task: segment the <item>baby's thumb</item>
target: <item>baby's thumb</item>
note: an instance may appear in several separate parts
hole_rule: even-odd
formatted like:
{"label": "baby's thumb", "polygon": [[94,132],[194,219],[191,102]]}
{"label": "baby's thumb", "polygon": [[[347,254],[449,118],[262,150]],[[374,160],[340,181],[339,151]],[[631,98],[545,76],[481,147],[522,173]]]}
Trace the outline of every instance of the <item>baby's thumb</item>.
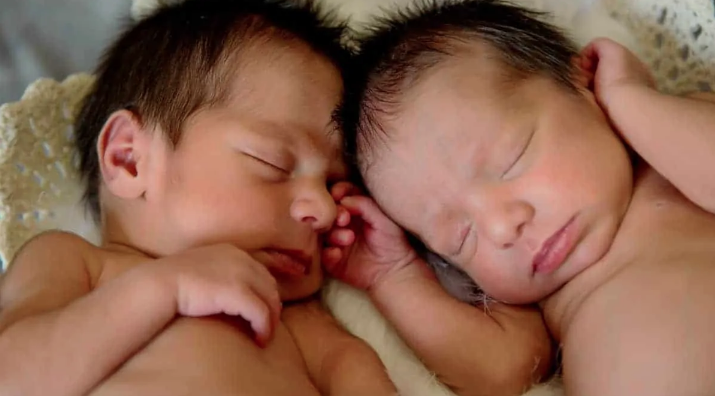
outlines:
{"label": "baby's thumb", "polygon": [[329,247],[324,249],[321,255],[321,262],[326,271],[331,275],[335,277],[339,270],[343,257],[343,253],[341,248],[335,247]]}
{"label": "baby's thumb", "polygon": [[340,203],[353,215],[360,216],[363,222],[374,228],[380,229],[382,228],[391,226],[392,222],[384,215],[373,199],[363,196],[347,196]]}

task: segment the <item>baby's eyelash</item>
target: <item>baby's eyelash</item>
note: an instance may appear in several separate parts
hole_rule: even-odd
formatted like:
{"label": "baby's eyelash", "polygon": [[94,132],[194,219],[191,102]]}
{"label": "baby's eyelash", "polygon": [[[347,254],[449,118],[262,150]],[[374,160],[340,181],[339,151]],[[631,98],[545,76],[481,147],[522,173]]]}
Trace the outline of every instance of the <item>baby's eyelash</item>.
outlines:
{"label": "baby's eyelash", "polygon": [[529,136],[526,142],[522,147],[518,154],[508,167],[507,167],[502,176],[503,177],[505,177],[516,165],[519,162],[526,152],[530,145],[534,135],[535,135],[535,131],[532,131],[529,135]]}
{"label": "baby's eyelash", "polygon": [[288,170],[276,165],[261,158],[253,155],[251,154],[245,153],[247,156],[256,161],[262,164],[284,173],[288,173]]}
{"label": "baby's eyelash", "polygon": [[470,237],[472,230],[472,226],[469,226],[463,236],[459,236],[462,238],[461,239],[459,246],[451,256],[455,257],[461,254],[468,238]]}

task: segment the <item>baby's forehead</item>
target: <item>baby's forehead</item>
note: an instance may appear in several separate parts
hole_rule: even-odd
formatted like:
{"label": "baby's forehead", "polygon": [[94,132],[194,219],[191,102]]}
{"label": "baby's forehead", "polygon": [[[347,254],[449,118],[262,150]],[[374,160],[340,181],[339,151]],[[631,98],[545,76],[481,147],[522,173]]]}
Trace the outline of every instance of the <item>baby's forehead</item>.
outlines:
{"label": "baby's forehead", "polygon": [[524,79],[519,77],[517,72],[508,66],[503,61],[489,54],[493,51],[485,53],[466,50],[459,54],[447,57],[423,72],[416,84],[405,88],[405,99],[420,97],[431,99],[439,99],[440,95],[469,94],[470,97],[487,97],[491,100],[504,100],[512,92],[520,87],[520,81]]}
{"label": "baby's forehead", "polygon": [[288,149],[306,158],[311,162],[323,164],[334,177],[345,175],[346,169],[343,152],[343,135],[333,118],[323,125],[315,124],[302,124],[286,121],[282,122],[274,119],[254,119],[248,117],[243,121],[257,137],[272,144],[266,147],[282,150]]}

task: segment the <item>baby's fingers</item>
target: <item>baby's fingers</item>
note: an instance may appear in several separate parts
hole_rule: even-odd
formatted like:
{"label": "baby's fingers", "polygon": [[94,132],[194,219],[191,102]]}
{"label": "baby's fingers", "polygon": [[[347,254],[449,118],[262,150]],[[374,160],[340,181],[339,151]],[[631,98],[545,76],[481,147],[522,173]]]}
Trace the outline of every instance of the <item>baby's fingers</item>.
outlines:
{"label": "baby's fingers", "polygon": [[342,206],[338,205],[337,209],[336,224],[339,227],[346,227],[350,224],[351,220],[351,216],[349,211],[345,208]]}
{"label": "baby's fingers", "polygon": [[247,282],[247,286],[259,297],[263,300],[270,310],[272,323],[275,327],[280,320],[280,312],[282,308],[282,304],[280,294],[278,290],[278,284],[275,278],[264,265],[251,266],[254,272]]}
{"label": "baby's fingers", "polygon": [[347,196],[359,194],[363,194],[362,193],[359,188],[353,184],[349,182],[339,182],[334,185],[331,189],[331,194],[334,200],[338,202]]}
{"label": "baby's fingers", "polygon": [[351,245],[355,242],[356,238],[354,230],[343,228],[339,228],[331,231],[328,237],[328,243],[340,247],[346,247]]}
{"label": "baby's fingers", "polygon": [[350,196],[343,199],[340,203],[342,205],[353,215],[359,215],[365,223],[369,224],[372,228],[379,229],[386,231],[400,231],[399,227],[382,212],[373,199],[365,196]]}
{"label": "baby's fingers", "polygon": [[614,41],[610,39],[601,37],[602,38],[597,38],[590,42],[582,51],[582,56],[583,56],[593,61],[597,61],[605,56],[613,55],[615,53],[624,50],[624,47]]}
{"label": "baby's fingers", "polygon": [[328,247],[323,250],[321,257],[321,262],[323,266],[329,274],[334,275],[338,267],[341,263],[343,259],[344,254],[342,249],[337,247]]}
{"label": "baby's fingers", "polygon": [[266,346],[272,337],[275,324],[274,319],[276,312],[260,297],[251,288],[242,288],[240,289],[233,289],[231,294],[226,294],[219,299],[219,303],[223,306],[223,312],[228,315],[241,317],[249,323],[255,336],[255,340],[260,347]]}

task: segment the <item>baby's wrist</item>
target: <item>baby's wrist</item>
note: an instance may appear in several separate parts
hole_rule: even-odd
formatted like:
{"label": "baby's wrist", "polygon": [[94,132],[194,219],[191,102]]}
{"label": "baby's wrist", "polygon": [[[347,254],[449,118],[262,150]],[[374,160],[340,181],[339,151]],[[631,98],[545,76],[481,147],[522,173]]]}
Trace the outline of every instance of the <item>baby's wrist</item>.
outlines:
{"label": "baby's wrist", "polygon": [[605,112],[610,115],[617,113],[623,109],[627,109],[635,101],[644,94],[650,94],[659,92],[655,88],[643,82],[630,80],[613,84],[602,92],[600,100]]}
{"label": "baby's wrist", "polygon": [[175,313],[178,312],[179,294],[179,288],[175,273],[172,266],[165,263],[166,259],[160,259],[147,264],[147,265],[138,266],[133,276],[137,279],[151,285],[154,291],[150,297],[161,301],[161,305],[164,305]]}
{"label": "baby's wrist", "polygon": [[402,284],[412,282],[422,282],[425,280],[437,280],[434,274],[423,260],[415,255],[415,257],[405,265],[395,268],[376,278],[366,290],[372,298],[383,295],[385,290],[389,291],[397,284]]}

